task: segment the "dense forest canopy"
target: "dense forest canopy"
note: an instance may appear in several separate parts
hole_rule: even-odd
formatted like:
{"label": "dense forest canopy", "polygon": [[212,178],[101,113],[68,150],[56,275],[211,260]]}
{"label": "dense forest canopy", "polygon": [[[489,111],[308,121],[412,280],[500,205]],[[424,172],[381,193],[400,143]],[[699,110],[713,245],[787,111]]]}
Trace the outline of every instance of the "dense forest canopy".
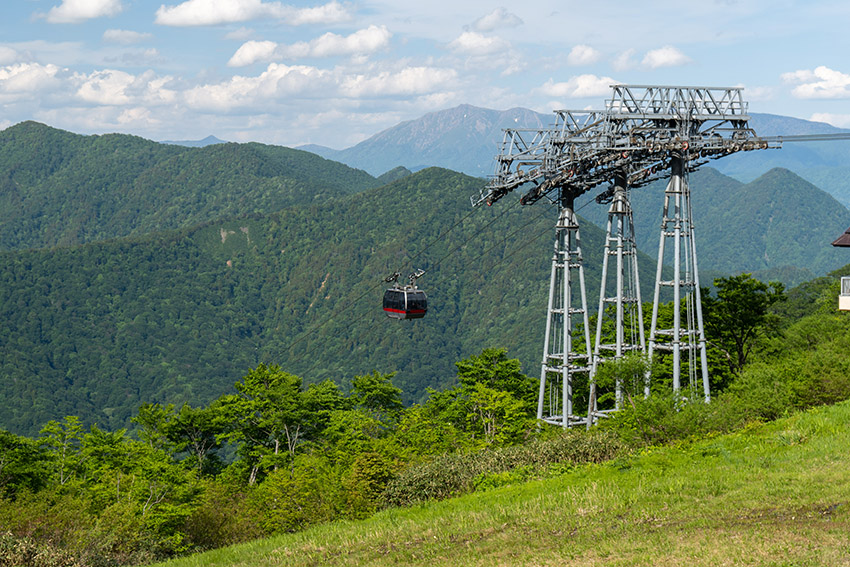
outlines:
{"label": "dense forest canopy", "polygon": [[378,186],[379,182],[367,173],[299,150],[259,144],[217,144],[197,149],[158,143],[123,134],[81,136],[33,122],[24,122],[0,132],[0,250],[63,246],[192,226],[216,218],[255,213],[270,213],[295,204],[311,204]]}
{"label": "dense forest canopy", "polygon": [[[526,209],[508,199],[498,207],[469,210],[467,197],[480,189],[482,180],[434,167],[411,175],[403,169],[389,174],[396,182],[318,203],[291,206],[276,213],[232,217],[170,232],[71,247],[3,253],[0,268],[0,306],[8,331],[1,336],[0,391],[8,403],[0,427],[30,434],[56,411],[113,428],[124,427],[140,402],[203,403],[224,392],[244,370],[262,362],[275,362],[313,382],[372,371],[395,372],[406,403],[422,400],[428,387],[443,387],[453,382],[453,362],[485,346],[502,346],[532,369],[540,360],[555,211],[544,203]],[[748,237],[756,249],[766,240],[740,202],[748,188],[711,171],[693,180],[698,195],[717,190],[728,197],[714,234],[720,238],[735,226],[734,247],[702,245],[700,266],[709,282],[722,249],[733,258],[743,257]],[[379,309],[382,279],[397,269],[427,269],[421,284],[432,298],[428,318],[415,322],[386,321]],[[604,233],[590,222],[582,223],[582,241],[591,314],[598,291]],[[808,250],[819,243],[812,234],[796,239],[777,229],[778,242],[769,246],[816,258]],[[643,298],[651,297],[654,262],[641,256]],[[794,193],[794,177],[777,170],[770,178]],[[579,214],[604,215],[604,207],[592,203],[582,207]],[[646,188],[633,192],[636,202],[650,194],[661,193]],[[638,230],[652,233],[645,218]],[[794,210],[801,216],[806,210],[802,201]],[[696,227],[710,226],[710,215]]]}
{"label": "dense forest canopy", "polygon": [[[132,240],[119,240],[71,248],[5,253],[0,268],[0,303],[10,331],[1,337],[3,393],[9,404],[0,426],[29,433],[56,410],[111,427],[123,427],[136,407],[144,401],[203,403],[226,390],[246,369],[262,362],[275,362],[313,382],[357,373],[398,371],[397,380],[409,402],[422,399],[427,389],[452,383],[454,361],[484,345],[503,345],[529,365],[539,357],[555,210],[545,207],[522,211],[519,206],[469,211],[465,197],[478,189],[480,180],[433,168],[342,200],[203,225],[196,228]],[[389,321],[380,310],[383,278],[402,267],[423,250],[414,267],[428,270],[420,282],[431,298],[428,317],[417,322]],[[589,223],[582,236],[586,251],[589,293],[598,286],[603,234]],[[454,225],[450,238],[437,238]]]}
{"label": "dense forest canopy", "polygon": [[[847,262],[826,244],[850,223],[850,212],[787,170],[775,169],[746,185],[707,169],[692,176],[703,287],[703,294],[713,401],[709,406],[671,392],[670,357],[628,357],[599,367],[600,407],[613,408],[612,384],[624,383],[624,407],[589,432],[542,429],[536,422],[538,375],[556,210],[544,202],[528,209],[507,198],[498,207],[469,210],[468,199],[484,181],[440,168],[390,170],[379,179],[303,152],[254,144],[222,144],[193,149],[161,145],[128,136],[78,136],[27,122],[2,132],[0,194],[0,313],[6,325],[0,336],[0,562],[28,566],[36,556],[65,565],[137,564],[344,518],[363,518],[382,508],[444,498],[531,478],[563,474],[582,464],[624,456],[641,447],[704,436],[850,397],[850,318],[835,310],[839,276],[850,274],[850,265],[791,288],[744,274],[754,268],[795,282]],[[420,282],[431,298],[427,317],[416,322],[387,320],[379,306],[387,274],[426,270]],[[604,232],[582,218],[582,249],[591,314],[599,288]],[[661,185],[632,192],[637,213],[660,212]],[[637,219],[639,244],[657,239],[657,224],[650,213]],[[656,262],[639,255],[644,299],[650,297]],[[603,225],[606,210],[587,200],[578,211]],[[587,407],[588,384],[574,389],[576,407]],[[674,317],[671,303],[659,305],[660,319]],[[643,378],[652,376],[652,396],[643,398]]]}

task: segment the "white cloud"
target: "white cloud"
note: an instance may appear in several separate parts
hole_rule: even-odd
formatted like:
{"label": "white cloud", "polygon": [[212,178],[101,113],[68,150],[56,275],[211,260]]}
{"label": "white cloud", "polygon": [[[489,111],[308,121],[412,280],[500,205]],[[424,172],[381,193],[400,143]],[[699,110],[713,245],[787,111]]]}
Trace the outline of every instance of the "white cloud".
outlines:
{"label": "white cloud", "polygon": [[14,49],[4,46],[0,46],[0,65],[8,65],[17,61],[18,61],[19,56],[18,52]]}
{"label": "white cloud", "polygon": [[51,64],[43,65],[36,63],[22,63],[0,68],[0,92],[4,95],[15,93],[37,93],[41,94],[47,91],[54,90],[60,87],[61,82],[57,77],[60,71],[59,67]]}
{"label": "white cloud", "polygon": [[800,70],[782,74],[781,79],[787,83],[801,83],[792,90],[793,96],[804,99],[833,99],[850,98],[850,75],[829,68],[825,66],[820,66],[812,70]]}
{"label": "white cloud", "polygon": [[691,61],[686,55],[676,48],[672,46],[667,46],[647,52],[642,61],[642,65],[651,69],[655,69],[659,68],[685,65]]}
{"label": "white cloud", "polygon": [[130,126],[137,127],[139,126],[148,127],[154,124],[160,123],[160,120],[153,116],[149,109],[142,107],[135,107],[122,110],[119,115],[115,118],[115,122],[125,127]]}
{"label": "white cloud", "polygon": [[476,20],[472,25],[472,29],[482,32],[488,32],[499,28],[510,27],[515,27],[523,24],[523,20],[516,15],[507,11],[503,6]]}
{"label": "white cloud", "polygon": [[177,93],[166,86],[172,79],[168,77],[159,77],[152,71],[147,71],[137,76],[122,71],[105,69],[88,74],[74,74],[73,81],[76,85],[76,95],[78,99],[91,104],[110,106],[147,105],[158,105],[175,102],[177,98]]}
{"label": "white cloud", "polygon": [[61,4],[50,9],[46,17],[47,21],[51,23],[77,23],[96,18],[116,15],[124,9],[120,0],[63,0]]}
{"label": "white cloud", "polygon": [[392,35],[385,26],[378,26],[372,25],[365,29],[355,32],[348,36],[341,36],[331,33],[327,33],[309,43],[310,49],[309,54],[314,57],[327,57],[341,55],[348,55],[372,53],[386,47]]}
{"label": "white cloud", "polygon": [[228,66],[237,67],[250,65],[258,61],[267,61],[273,59],[278,45],[277,43],[270,41],[248,41],[241,46],[231,58],[228,62]]}
{"label": "white cloud", "polygon": [[576,45],[570,52],[567,58],[568,65],[576,66],[589,65],[595,63],[599,60],[601,54],[595,49],[586,45]]}
{"label": "white cloud", "polygon": [[612,62],[612,66],[615,71],[624,71],[632,69],[637,65],[633,59],[636,52],[633,48],[629,48],[616,56]]}
{"label": "white cloud", "polygon": [[175,6],[161,6],[156,12],[155,23],[163,25],[184,27],[188,26],[207,26],[269,18],[281,20],[291,25],[339,23],[350,19],[351,15],[347,8],[335,0],[322,6],[311,8],[297,8],[277,2],[264,2],[260,0],[187,0]]}
{"label": "white cloud", "polygon": [[301,42],[290,45],[282,45],[269,41],[249,41],[242,45],[228,62],[228,66],[244,66],[252,64],[258,61],[268,61],[284,59],[295,59],[306,57],[359,56],[375,52],[388,46],[392,35],[385,26],[374,26],[355,32],[347,36],[342,36],[329,32],[309,42]]}
{"label": "white cloud", "polygon": [[479,33],[467,31],[448,44],[449,48],[456,52],[469,55],[487,55],[499,52],[503,52],[510,49],[510,44],[506,41],[497,37],[489,37]]}
{"label": "white cloud", "polygon": [[328,94],[333,88],[333,84],[329,85],[329,72],[308,66],[289,66],[273,63],[258,77],[234,76],[228,81],[216,84],[198,86],[185,92],[184,97],[187,104],[195,109],[222,111],[249,107],[259,102],[268,101],[290,96],[294,97],[312,94],[317,95],[321,93]]}
{"label": "white cloud", "polygon": [[151,33],[143,33],[129,30],[113,29],[109,29],[104,32],[102,37],[103,41],[107,42],[123,44],[127,45],[141,42],[149,39],[153,37]]}
{"label": "white cloud", "polygon": [[840,128],[850,128],[850,114],[814,113],[810,118],[811,121],[822,122],[827,123]]}
{"label": "white cloud", "polygon": [[405,68],[397,72],[382,72],[374,76],[358,75],[347,77],[341,86],[341,91],[345,96],[357,98],[362,96],[413,95],[427,94],[439,89],[443,89],[457,77],[456,70],[440,68],[419,66]]}
{"label": "white cloud", "polygon": [[600,77],[590,74],[585,74],[572,77],[566,82],[554,83],[551,79],[539,89],[543,94],[553,97],[580,98],[605,96],[610,93],[610,86],[619,83],[615,79],[608,77]]}
{"label": "white cloud", "polygon": [[130,99],[125,92],[126,88],[136,79],[131,75],[122,71],[112,70],[95,71],[90,75],[76,75],[81,84],[76,93],[79,98],[86,102],[102,105],[123,105],[129,103]]}
{"label": "white cloud", "polygon": [[316,24],[327,24],[344,22],[351,19],[351,14],[345,7],[338,2],[332,1],[325,5],[313,8],[306,8],[293,11],[286,19],[289,24],[293,25]]}

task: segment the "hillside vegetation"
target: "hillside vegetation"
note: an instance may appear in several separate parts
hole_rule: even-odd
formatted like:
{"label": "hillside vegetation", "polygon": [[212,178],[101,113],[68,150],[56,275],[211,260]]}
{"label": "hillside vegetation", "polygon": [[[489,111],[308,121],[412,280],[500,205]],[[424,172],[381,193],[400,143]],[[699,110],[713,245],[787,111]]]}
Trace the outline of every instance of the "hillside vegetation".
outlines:
{"label": "hillside vegetation", "polygon": [[[277,214],[246,217],[134,240],[119,240],[69,248],[0,254],[0,311],[8,327],[1,336],[0,393],[7,402],[0,425],[16,432],[34,433],[39,424],[59,413],[79,416],[86,422],[122,428],[143,401],[205,403],[224,392],[249,368],[261,362],[278,363],[312,383],[328,378],[340,383],[355,375],[374,371],[394,372],[407,402],[422,400],[428,387],[442,387],[454,381],[454,362],[487,346],[504,346],[529,367],[535,367],[541,348],[555,211],[544,206],[529,210],[514,206],[469,210],[467,197],[479,188],[480,180],[445,170],[429,169],[383,187],[319,205],[289,208]],[[398,268],[409,274],[414,267],[428,270],[420,283],[430,296],[429,316],[417,322],[388,320],[380,309],[385,277]],[[590,298],[598,292],[603,234],[588,222],[583,234]],[[645,261],[643,273],[652,273],[652,265]],[[438,237],[457,224],[447,238]]]}
{"label": "hillside vegetation", "polygon": [[340,522],[164,563],[162,567],[241,567],[331,565],[491,566],[512,565],[691,565],[695,567],[725,565],[773,566],[782,565],[836,566],[850,562],[850,475],[850,456],[844,449],[850,442],[850,405],[846,402],[728,435],[673,447],[656,448],[602,465],[587,466],[549,479],[517,484],[422,507],[386,510],[369,519],[356,522]]}
{"label": "hillside vegetation", "polygon": [[[543,203],[524,209],[508,198],[497,207],[470,210],[467,197],[480,189],[481,180],[445,170],[429,169],[410,175],[399,169],[399,179],[385,186],[317,204],[293,206],[275,214],[242,216],[143,237],[46,250],[10,252],[0,255],[0,311],[8,326],[1,336],[0,391],[6,402],[0,425],[14,432],[33,434],[41,424],[59,414],[79,416],[86,424],[123,428],[142,402],[206,403],[226,391],[248,369],[262,362],[277,363],[313,384],[327,378],[342,384],[356,374],[394,371],[407,403],[424,400],[428,387],[441,388],[454,382],[454,362],[491,346],[505,347],[533,375],[540,360],[555,211]],[[810,267],[843,251],[824,246],[829,228],[808,229],[793,218],[772,221],[762,234],[771,205],[760,203],[759,213],[747,213],[747,187],[708,169],[694,180],[699,235],[710,233],[721,245],[699,236],[700,266],[706,275],[718,264],[730,270],[763,265],[762,254]],[[428,317],[416,322],[389,321],[380,310],[383,278],[399,268],[407,274],[417,267],[428,271],[420,283],[431,298]],[[598,295],[603,234],[588,221],[582,225],[582,240],[591,313]],[[648,204],[659,215],[662,187],[635,190],[639,238],[646,238],[650,250],[657,249],[657,223],[640,216]],[[798,218],[813,214],[792,184],[794,175],[777,169],[764,180],[779,179],[769,196],[797,204],[792,211]],[[641,256],[643,298],[650,298],[655,263]],[[580,214],[604,219],[605,207],[594,204],[580,209]],[[829,209],[837,227],[845,227],[839,209]]]}
{"label": "hillside vegetation", "polygon": [[[693,215],[700,271],[722,274],[749,272],[764,280],[778,280],[791,287],[842,266],[847,262],[846,251],[828,245],[850,226],[850,210],[825,192],[786,169],[774,168],[746,185],[707,166],[690,175]],[[638,248],[653,256],[657,253],[665,183],[656,184],[633,190],[630,195],[634,213]],[[588,219],[600,226],[605,226],[606,218],[604,208],[589,206],[583,212]]]}
{"label": "hillside vegetation", "polygon": [[[280,366],[260,364],[248,370],[230,389],[206,405],[143,403],[132,418],[134,432],[85,426],[77,416],[54,417],[32,439],[0,430],[0,559],[14,567],[31,566],[37,557],[46,565],[98,566],[107,563],[130,565],[257,540],[248,546],[189,561],[226,566],[235,552],[238,562],[356,563],[376,561],[419,562],[547,562],[544,553],[578,553],[573,558],[656,564],[671,553],[676,565],[680,546],[701,557],[719,533],[736,542],[769,538],[756,549],[770,557],[799,533],[816,535],[791,562],[818,557],[827,564],[845,551],[846,526],[820,522],[847,520],[846,451],[846,403],[827,413],[799,416],[797,412],[850,399],[850,316],[836,311],[837,280],[824,277],[786,296],[781,285],[767,285],[744,275],[716,280],[717,294],[705,302],[713,387],[710,405],[692,392],[671,393],[669,368],[661,355],[649,364],[639,356],[602,364],[596,378],[602,392],[618,380],[624,385],[624,406],[590,430],[539,427],[535,419],[537,385],[503,349],[491,348],[457,362],[454,386],[429,391],[425,401],[406,408],[392,374],[374,372],[351,377],[344,389],[331,380],[310,384]],[[266,536],[324,526],[290,540],[259,540]],[[652,396],[643,397],[643,380],[648,370],[652,377]],[[355,524],[342,521],[368,518],[381,509],[375,523]],[[657,530],[658,545],[647,545],[646,530]],[[785,427],[758,425],[789,416]],[[746,335],[743,351],[735,352],[740,331]],[[600,397],[600,407],[611,407],[611,395]],[[766,519],[777,519],[776,528],[765,529]]]}
{"label": "hillside vegetation", "polygon": [[80,136],[33,122],[25,122],[0,131],[0,250],[64,246],[191,226],[217,218],[259,212],[270,213],[295,204],[311,204],[378,186],[378,182],[368,174],[299,150],[258,144],[217,144],[198,149],[162,144],[127,135]]}

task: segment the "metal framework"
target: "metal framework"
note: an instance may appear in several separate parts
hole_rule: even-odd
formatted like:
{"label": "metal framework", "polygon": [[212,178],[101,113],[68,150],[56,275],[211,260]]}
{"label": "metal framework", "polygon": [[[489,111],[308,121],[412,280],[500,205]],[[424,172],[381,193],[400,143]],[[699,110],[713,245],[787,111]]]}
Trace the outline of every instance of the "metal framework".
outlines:
{"label": "metal framework", "polygon": [[[556,228],[555,248],[552,263],[543,359],[540,380],[537,416],[539,420],[564,427],[587,423],[587,416],[577,416],[574,411],[573,395],[575,382],[582,375],[589,383],[591,366],[591,348],[584,274],[578,222],[574,209],[575,192],[568,185],[560,188],[559,205],[559,218]],[[582,338],[577,340],[573,335],[576,319],[582,328]],[[573,301],[577,291],[578,302]]]}
{"label": "metal framework", "polygon": [[[737,152],[781,146],[782,139],[758,138],[748,125],[747,105],[739,88],[614,85],[602,111],[556,111],[554,126],[539,130],[506,129],[494,176],[478,195],[472,197],[472,205],[492,204],[514,190],[525,190],[520,202],[529,205],[545,198],[559,207],[538,403],[538,419],[565,427],[591,423],[600,415],[594,373],[601,361],[621,358],[629,351],[645,351],[633,222],[627,191],[669,176],[660,241],[649,349],[650,356],[670,351],[674,368],[673,389],[680,390],[682,367],[691,375],[701,377],[705,400],[710,399],[693,227],[687,173],[710,161]],[[594,347],[591,351],[577,217],[572,206],[576,197],[612,181],[611,187],[596,198],[599,202],[611,202]],[[671,287],[674,299],[672,323],[663,329],[659,323],[660,288]],[[574,386],[579,378],[588,381],[588,415],[576,416],[573,405]],[[668,248],[672,249],[673,280],[662,280],[662,268]],[[611,312],[614,342],[603,341],[603,321]],[[622,384],[615,385],[615,408],[622,402]],[[613,294],[607,294],[609,270],[615,274]],[[574,299],[576,278],[579,286],[580,302]],[[616,267],[608,270],[611,257]]]}
{"label": "metal framework", "polygon": [[[646,352],[646,347],[638,272],[637,252],[632,212],[623,175],[616,175],[613,184],[613,190],[609,209],[601,281],[591,376],[595,376],[598,365],[606,360],[618,360],[631,351]],[[591,380],[588,403],[588,426],[607,412],[598,405],[598,390],[596,380]],[[618,380],[614,386],[614,407],[609,409],[619,409],[623,402],[623,383]],[[612,328],[608,336],[603,335],[606,324]],[[613,294],[608,296],[609,284],[613,284]],[[649,394],[649,383],[647,378],[644,389]],[[610,265],[613,259],[613,270]]]}
{"label": "metal framework", "polygon": [[[554,125],[545,129],[506,129],[493,178],[471,199],[473,206],[491,205],[514,190],[524,190],[520,202],[528,206],[544,198],[559,207],[538,404],[538,419],[565,427],[592,422],[605,413],[598,407],[594,373],[601,362],[620,359],[630,351],[645,351],[632,213],[628,198],[629,190],[668,177],[660,236],[648,356],[672,356],[674,392],[683,388],[682,375],[685,371],[689,388],[701,391],[706,402],[710,400],[706,351],[688,174],[712,160],[743,151],[782,147],[783,142],[849,140],[848,134],[758,137],[749,126],[748,106],[741,88],[628,85],[614,85],[603,110],[556,110]],[[610,202],[609,217],[594,347],[591,353],[578,224],[573,205],[577,197],[609,182],[611,186],[595,198],[600,203]],[[587,379],[589,394],[587,417],[575,416],[573,404],[574,384]],[[669,288],[674,299],[669,322],[660,314],[661,289]],[[602,321],[611,314],[614,342],[606,342],[602,332]],[[614,258],[614,294],[607,294],[610,258]],[[622,384],[615,385],[615,408],[622,402]],[[664,279],[664,264],[672,269],[672,279]],[[576,277],[579,285],[580,302],[574,298]],[[649,394],[649,382],[643,390]]]}
{"label": "metal framework", "polygon": [[[658,255],[649,346],[650,359],[659,351],[671,352],[673,359],[672,369],[673,391],[678,392],[681,388],[681,373],[684,365],[690,378],[688,385],[693,392],[698,389],[697,377],[701,377],[701,384],[705,401],[710,401],[707,359],[693,223],[687,172],[685,168],[685,158],[681,152],[675,152],[671,159],[671,177],[665,192],[664,209]],[[659,328],[660,289],[666,286],[672,289],[673,299],[670,326],[664,329]],[[671,280],[663,280],[662,271],[665,263],[673,267],[673,276]],[[687,366],[682,359],[683,351],[687,356]],[[672,251],[666,244],[672,241]],[[672,252],[672,258],[668,255],[667,251]]]}

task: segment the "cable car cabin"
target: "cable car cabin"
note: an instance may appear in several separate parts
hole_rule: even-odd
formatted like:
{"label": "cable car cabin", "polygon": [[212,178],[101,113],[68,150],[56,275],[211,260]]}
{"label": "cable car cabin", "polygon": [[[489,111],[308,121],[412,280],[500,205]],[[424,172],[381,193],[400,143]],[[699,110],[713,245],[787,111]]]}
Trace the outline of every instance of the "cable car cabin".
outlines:
{"label": "cable car cabin", "polygon": [[399,319],[414,319],[424,317],[427,311],[427,297],[424,291],[410,287],[397,287],[387,289],[383,298],[383,308],[388,317]]}

